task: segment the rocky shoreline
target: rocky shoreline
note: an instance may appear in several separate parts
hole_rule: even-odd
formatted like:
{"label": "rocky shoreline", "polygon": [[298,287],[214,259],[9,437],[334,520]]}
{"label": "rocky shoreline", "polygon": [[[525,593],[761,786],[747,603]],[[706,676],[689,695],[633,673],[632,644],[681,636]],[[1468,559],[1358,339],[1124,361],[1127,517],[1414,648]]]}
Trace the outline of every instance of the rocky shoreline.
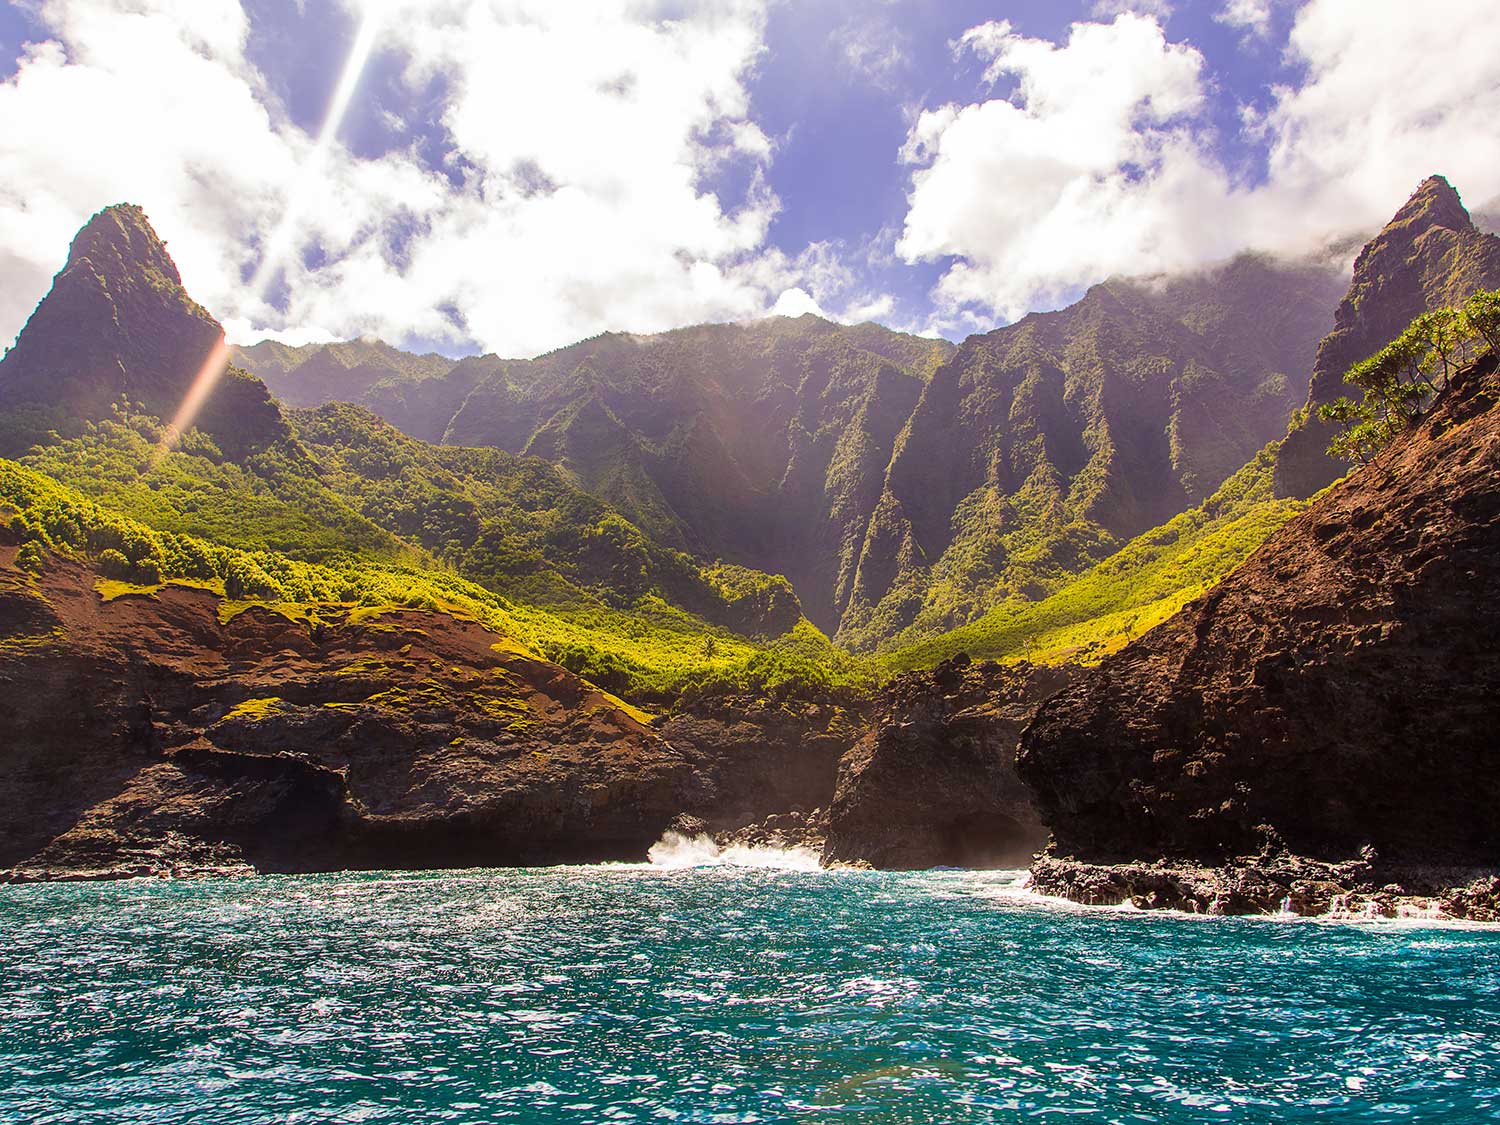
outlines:
{"label": "rocky shoreline", "polygon": [[1290,855],[1240,858],[1214,867],[1164,860],[1104,865],[1042,854],[1032,865],[1029,886],[1036,893],[1090,906],[1132,905],[1141,910],[1169,910],[1212,916],[1286,916],[1340,918],[1411,918],[1500,922],[1500,872],[1494,868],[1407,865],[1386,867],[1364,858],[1334,863]]}

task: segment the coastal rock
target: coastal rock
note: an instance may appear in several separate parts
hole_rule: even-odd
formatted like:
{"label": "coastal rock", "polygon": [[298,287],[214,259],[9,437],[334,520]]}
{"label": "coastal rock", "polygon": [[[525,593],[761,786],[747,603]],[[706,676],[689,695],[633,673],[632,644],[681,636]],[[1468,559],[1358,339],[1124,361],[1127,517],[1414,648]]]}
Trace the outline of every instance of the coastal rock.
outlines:
{"label": "coastal rock", "polygon": [[[1500,462],[1500,374],[1491,355],[1460,374],[1426,417],[1378,458],[1325,493],[1214,590],[1077,680],[1041,708],[1023,738],[1017,765],[1053,835],[1055,858],[1099,866],[1155,859],[1209,866],[1235,863],[1238,856],[1300,855],[1335,864],[1359,857],[1379,887],[1413,866],[1493,869],[1500,861],[1500,760],[1494,734],[1500,720]],[[1058,882],[1054,869],[1043,865],[1041,882]]]}
{"label": "coastal rock", "polygon": [[208,591],[169,585],[103,598],[83,563],[55,556],[34,580],[14,569],[15,546],[0,544],[0,611],[12,627],[0,652],[0,720],[8,734],[0,751],[0,867],[13,879],[514,864],[641,858],[679,811],[699,803],[704,787],[692,748],[671,746],[651,729],[645,715],[473,622],[442,613],[401,610],[362,615],[356,607],[322,607],[297,621],[258,605],[225,602]]}
{"label": "coastal rock", "polygon": [[872,712],[868,699],[848,693],[825,692],[780,699],[738,694],[723,694],[681,702],[656,728],[663,739],[680,750],[693,765],[698,783],[692,802],[680,810],[695,821],[695,827],[680,829],[684,835],[711,834],[722,843],[766,843],[779,831],[788,837],[784,846],[805,844],[821,834],[821,813],[833,799],[840,761],[864,731]]}
{"label": "coastal rock", "polygon": [[1334,918],[1447,918],[1481,922],[1500,921],[1500,880],[1491,868],[1415,867],[1377,871],[1366,861],[1323,863],[1297,856],[1250,857],[1211,867],[1164,861],[1103,866],[1048,856],[1040,857],[1032,866],[1030,888],[1036,892],[1092,906],[1130,905],[1138,909],[1165,909],[1204,915],[1244,915]]}
{"label": "coastal rock", "polygon": [[991,867],[1024,864],[1045,838],[1045,830],[1013,766],[1019,733],[1040,701],[1060,688],[1069,677],[1066,669],[1026,665],[974,664],[961,655],[931,671],[900,676],[880,693],[876,724],[843,758],[828,821],[824,863],[863,864],[889,870],[941,866]]}

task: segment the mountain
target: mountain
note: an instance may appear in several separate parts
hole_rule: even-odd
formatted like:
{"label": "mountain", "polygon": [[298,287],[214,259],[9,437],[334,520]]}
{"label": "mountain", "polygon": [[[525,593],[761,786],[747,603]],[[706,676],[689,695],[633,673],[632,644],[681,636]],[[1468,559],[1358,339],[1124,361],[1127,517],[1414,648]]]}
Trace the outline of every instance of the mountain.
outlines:
{"label": "mountain", "polygon": [[[1071,309],[1035,317],[955,347],[869,325],[839,326],[812,316],[686,329],[653,336],[608,334],[527,362],[475,356],[438,374],[402,375],[400,365],[432,363],[365,344],[322,361],[315,350],[296,353],[299,402],[334,396],[340,386],[409,433],[436,434],[436,416],[458,397],[462,403],[442,428],[444,443],[498,448],[544,458],[664,545],[788,577],[810,619],[856,649],[911,642],[973,620],[994,605],[1044,596],[1121,545],[1204,499],[1284,427],[1306,392],[1307,371],[1343,285],[1324,267],[1246,256],[1200,275],[1101,285]],[[287,350],[264,344],[240,353],[260,372]],[[376,368],[385,373],[368,387],[349,385],[345,373]]]}
{"label": "mountain", "polygon": [[1319,344],[1304,410],[1279,449],[1275,474],[1278,494],[1307,498],[1342,475],[1346,467],[1325,454],[1335,429],[1315,416],[1318,408],[1347,393],[1341,378],[1351,366],[1380,350],[1418,315],[1435,308],[1458,305],[1477,289],[1500,287],[1500,237],[1482,232],[1472,221],[1455,189],[1440,175],[1426,179],[1386,227],[1361,252],[1355,262],[1351,284],[1336,313],[1333,331]]}
{"label": "mountain", "polygon": [[1285,421],[1305,396],[1307,373],[1341,286],[1327,267],[1290,265],[1248,255],[1203,274],[1145,282],[1112,282],[1096,286],[1076,305],[970,339],[929,380],[896,447],[868,525],[839,639],[861,648],[904,633],[908,641],[954,628],[1011,599],[1038,599],[1137,535],[1202,501],[1285,427]]}
{"label": "mountain", "polygon": [[234,349],[234,362],[262,380],[281,403],[294,408],[310,408],[334,401],[364,405],[412,436],[428,442],[440,442],[449,421],[475,383],[460,373],[453,378],[456,361],[436,354],[413,355],[377,341],[360,340],[341,343],[295,347],[268,340],[250,347]]}
{"label": "mountain", "polygon": [[[171,419],[224,336],[218,322],[187,295],[175,265],[139,206],[117,205],[95,214],[73,240],[66,264],[0,364],[0,407],[6,418],[0,430],[0,454],[13,455],[52,430],[74,434],[84,422],[109,416],[112,406],[126,401],[158,417]],[[233,368],[226,373],[197,425],[233,457],[284,438],[286,430],[263,385]]]}
{"label": "mountain", "polygon": [[[1500,366],[1491,354],[1457,378],[1428,415],[1376,462],[1351,473],[1290,522],[1213,591],[1072,683],[1041,709],[1024,735],[1017,767],[1034,792],[1055,844],[1043,876],[1056,889],[1115,895],[1160,894],[1173,869],[1201,864],[1246,869],[1257,891],[1235,890],[1237,909],[1273,909],[1297,880],[1405,886],[1407,892],[1462,885],[1468,868],[1493,864],[1500,851],[1500,769],[1493,734],[1500,716],[1500,521]],[[1295,858],[1351,867],[1308,875]]]}
{"label": "mountain", "polygon": [[[96,215],[75,240],[73,255],[0,369],[0,387],[21,406],[1,416],[25,466],[0,460],[0,484],[13,485],[12,512],[28,541],[45,551],[124,554],[103,568],[111,577],[153,586],[160,577],[221,583],[274,604],[356,598],[376,604],[465,604],[572,669],[618,690],[668,692],[714,684],[738,688],[812,678],[823,684],[859,674],[805,619],[788,580],[731,563],[712,564],[660,544],[545,461],[497,450],[434,446],[407,436],[366,410],[341,404],[285,413],[257,378],[231,367],[174,449],[163,446],[166,424],[204,365],[198,346],[219,347],[219,326],[184,293],[175,266],[137,207],[120,206]],[[382,357],[416,379],[432,373],[438,365],[363,343],[332,354]],[[83,544],[76,529],[86,511],[110,513],[103,538]],[[293,351],[274,344],[256,350],[261,363],[295,363]],[[64,495],[39,497],[35,473],[66,487]],[[79,287],[92,277],[106,299],[79,302]],[[185,553],[183,536],[200,542]]]}

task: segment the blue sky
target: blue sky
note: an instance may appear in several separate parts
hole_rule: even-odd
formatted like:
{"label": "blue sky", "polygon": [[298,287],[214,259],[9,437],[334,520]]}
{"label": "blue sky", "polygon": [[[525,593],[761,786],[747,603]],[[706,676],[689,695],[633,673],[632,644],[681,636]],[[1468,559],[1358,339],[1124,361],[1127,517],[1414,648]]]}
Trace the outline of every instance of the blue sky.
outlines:
{"label": "blue sky", "polygon": [[[1104,276],[1191,270],[1249,248],[1301,254],[1379,226],[1427,173],[1446,172],[1474,206],[1500,195],[1500,154],[1476,140],[1500,114],[1500,33],[1478,0],[916,0],[75,0],[24,0],[0,11],[0,335],[13,336],[60,263],[70,234],[96,208],[123,199],[142,203],[170,244],[191,289],[241,342],[272,334],[295,342],[373,334],[409,346],[528,355],[604,330],[654,331],[694,322],[809,310],[958,338],[1070,300]],[[371,45],[329,146],[316,144],[362,25]]]}

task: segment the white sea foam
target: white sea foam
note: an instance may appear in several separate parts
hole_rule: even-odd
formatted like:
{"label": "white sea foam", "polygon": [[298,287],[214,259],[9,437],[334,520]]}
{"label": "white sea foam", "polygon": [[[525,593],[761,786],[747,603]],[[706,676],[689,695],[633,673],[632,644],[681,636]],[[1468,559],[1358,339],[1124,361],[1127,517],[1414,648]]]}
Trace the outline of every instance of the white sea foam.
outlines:
{"label": "white sea foam", "polygon": [[1280,910],[1272,914],[1222,915],[1169,908],[1140,908],[1128,900],[1112,905],[1092,905],[1035,891],[1027,870],[986,872],[996,880],[986,884],[981,892],[987,897],[1013,904],[1066,912],[1131,914],[1142,917],[1185,919],[1211,922],[1232,919],[1283,923],[1357,925],[1385,928],[1424,928],[1493,931],[1495,924],[1458,919],[1447,914],[1436,900],[1414,897],[1397,900],[1393,915],[1382,915],[1374,903],[1366,902],[1357,908],[1350,905],[1348,895],[1336,896],[1327,913],[1303,916],[1291,910],[1289,897],[1280,904]]}
{"label": "white sea foam", "polygon": [[762,868],[795,871],[815,871],[821,869],[818,852],[806,847],[778,848],[733,845],[723,849],[707,835],[689,836],[669,830],[648,852],[650,867],[669,870],[711,867]]}

